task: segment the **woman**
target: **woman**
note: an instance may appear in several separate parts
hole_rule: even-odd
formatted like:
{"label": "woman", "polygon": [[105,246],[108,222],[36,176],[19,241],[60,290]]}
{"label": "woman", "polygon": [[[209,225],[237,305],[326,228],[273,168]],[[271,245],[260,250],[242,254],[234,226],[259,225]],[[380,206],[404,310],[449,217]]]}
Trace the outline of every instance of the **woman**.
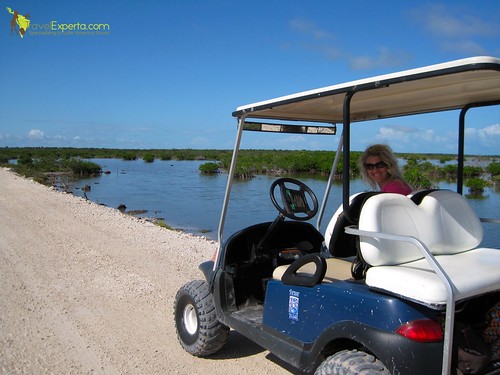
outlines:
{"label": "woman", "polygon": [[360,158],[360,168],[363,179],[369,183],[373,189],[378,189],[382,192],[388,192],[406,195],[410,194],[412,191],[411,187],[405,182],[396,160],[390,147],[382,144],[376,144],[367,148]]}

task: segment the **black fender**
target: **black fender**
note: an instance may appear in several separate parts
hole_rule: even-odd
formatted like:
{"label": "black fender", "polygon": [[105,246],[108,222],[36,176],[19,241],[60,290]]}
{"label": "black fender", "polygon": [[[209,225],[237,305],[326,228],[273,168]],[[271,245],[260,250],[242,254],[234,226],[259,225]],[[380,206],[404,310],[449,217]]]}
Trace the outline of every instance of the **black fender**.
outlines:
{"label": "black fender", "polygon": [[344,321],[333,325],[323,333],[312,345],[307,347],[303,352],[301,360],[301,367],[305,373],[312,373],[322,361],[321,351],[332,341],[344,342],[348,341],[352,343],[354,347],[342,347],[338,349],[356,349],[356,344],[379,359],[393,375],[420,375],[441,374],[443,342],[423,343],[417,343],[392,332],[386,332],[355,321]]}
{"label": "black fender", "polygon": [[201,270],[205,277],[205,278],[209,285],[212,285],[213,281],[214,273],[213,271],[214,267],[214,262],[212,261],[206,261],[202,263],[197,267]]}

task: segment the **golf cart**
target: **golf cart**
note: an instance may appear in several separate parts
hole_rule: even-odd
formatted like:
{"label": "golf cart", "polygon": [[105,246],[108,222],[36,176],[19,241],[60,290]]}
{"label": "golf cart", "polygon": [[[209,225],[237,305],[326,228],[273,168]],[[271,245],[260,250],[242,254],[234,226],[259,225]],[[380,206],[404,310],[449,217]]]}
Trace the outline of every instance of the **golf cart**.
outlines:
{"label": "golf cart", "polygon": [[[209,356],[222,348],[232,328],[303,373],[330,374],[454,374],[458,367],[462,373],[500,373],[499,363],[484,351],[461,344],[465,332],[471,327],[483,327],[487,311],[500,308],[500,249],[480,247],[484,225],[500,224],[500,219],[479,219],[462,194],[464,162],[465,115],[470,108],[500,104],[500,58],[475,57],[326,87],[239,107],[233,113],[239,124],[219,227],[219,246],[214,259],[199,265],[206,279],[189,282],[176,293],[174,313],[178,339],[185,350],[196,356]],[[350,194],[350,171],[344,167],[342,204],[330,219],[323,234],[320,229],[340,155],[344,166],[350,166],[350,129],[352,124],[364,121],[451,110],[458,112],[457,190],[425,190],[408,195],[375,192]],[[270,187],[270,198],[278,212],[276,219],[244,228],[223,241],[223,232],[242,134],[247,131],[335,135],[337,124],[342,124],[342,131],[323,199],[320,203],[312,190],[300,181],[288,178],[277,179]],[[498,330],[492,346],[498,348]],[[316,226],[307,222],[317,215]]]}

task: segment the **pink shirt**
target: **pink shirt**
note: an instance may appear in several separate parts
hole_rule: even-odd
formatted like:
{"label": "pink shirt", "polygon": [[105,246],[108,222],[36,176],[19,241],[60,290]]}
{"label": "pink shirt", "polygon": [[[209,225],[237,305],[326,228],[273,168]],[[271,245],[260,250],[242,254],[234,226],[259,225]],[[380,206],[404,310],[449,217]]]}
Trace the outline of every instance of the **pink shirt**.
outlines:
{"label": "pink shirt", "polygon": [[391,181],[384,185],[384,187],[380,190],[383,192],[397,193],[401,194],[406,195],[410,194],[412,191],[411,187],[405,182],[397,179]]}

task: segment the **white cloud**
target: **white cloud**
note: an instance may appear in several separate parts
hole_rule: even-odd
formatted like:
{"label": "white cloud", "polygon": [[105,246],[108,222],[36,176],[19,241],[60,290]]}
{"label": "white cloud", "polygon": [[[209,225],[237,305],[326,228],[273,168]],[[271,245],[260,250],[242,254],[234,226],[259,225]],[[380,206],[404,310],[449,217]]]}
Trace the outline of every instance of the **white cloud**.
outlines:
{"label": "white cloud", "polygon": [[307,20],[303,19],[294,19],[289,22],[289,24],[292,30],[311,36],[316,40],[323,39],[331,39],[335,38],[334,34],[333,34],[326,30],[321,29],[312,21]]}
{"label": "white cloud", "polygon": [[376,138],[379,140],[396,140],[404,142],[408,142],[416,136],[420,138],[425,132],[417,129],[403,126],[388,126],[386,127],[381,127],[378,131]]}
{"label": "white cloud", "polygon": [[500,124],[493,124],[495,125],[488,126],[484,128],[479,129],[475,128],[466,128],[466,136],[471,138],[480,139],[489,143],[496,142],[500,142]]}
{"label": "white cloud", "polygon": [[483,36],[487,36],[494,35],[499,32],[499,25],[489,21],[470,15],[470,8],[467,13],[462,9],[457,11],[456,8],[447,7],[440,5],[431,5],[422,8],[417,11],[417,19],[421,22],[424,29],[434,35],[441,37],[454,38],[458,37]]}
{"label": "white cloud", "polygon": [[441,5],[427,5],[412,10],[410,13],[415,23],[417,23],[423,31],[434,37],[437,45],[445,52],[453,52],[468,55],[474,55],[487,54],[493,52],[488,50],[475,39],[478,38],[497,38],[500,33],[500,24],[493,18],[491,20],[473,15],[474,9],[466,7],[449,7]]}
{"label": "white cloud", "polygon": [[422,151],[422,149],[427,149],[427,152],[431,152],[434,147],[432,145],[439,145],[440,152],[447,152],[452,147],[456,147],[456,137],[452,139],[451,137],[436,134],[434,130],[430,129],[421,129],[402,126],[388,126],[386,127],[381,127],[375,136],[376,142],[387,143],[393,145],[395,150],[399,151],[418,152]]}
{"label": "white cloud", "polygon": [[348,50],[339,46],[337,35],[327,30],[320,28],[312,21],[305,19],[292,19],[289,23],[291,29],[304,37],[301,47],[321,54],[329,60],[337,60],[342,59],[347,61],[353,70],[360,70],[393,67],[398,67],[403,65],[410,60],[410,54],[405,52],[397,51],[392,51],[388,48],[384,47],[379,48],[373,55],[352,56]]}
{"label": "white cloud", "polygon": [[456,41],[444,41],[440,43],[440,45],[443,51],[452,52],[457,52],[462,53],[465,55],[481,55],[489,53],[479,43],[472,41],[463,41],[460,40]]}
{"label": "white cloud", "polygon": [[[369,143],[388,143],[396,152],[432,152],[457,153],[457,133],[452,131],[444,134],[439,134],[433,129],[423,129],[400,126],[386,126],[380,128],[374,137],[374,141]],[[495,124],[481,128],[466,128],[465,140],[466,144],[466,152],[470,154],[485,154],[498,155],[500,140],[500,124]]]}
{"label": "white cloud", "polygon": [[[334,43],[336,38],[335,34],[320,28],[312,21],[304,19],[294,19],[289,22],[290,28],[304,37],[302,41],[301,48],[322,54],[329,60],[335,60],[342,57],[342,53],[338,47],[332,44]],[[286,49],[290,48],[290,44],[287,42]]]}
{"label": "white cloud", "polygon": [[394,52],[389,50],[388,48],[383,47],[378,49],[378,55],[374,56],[355,56],[350,59],[350,64],[351,68],[355,70],[359,70],[379,68],[392,67],[396,67],[400,66],[404,64],[410,59],[410,55],[408,53],[400,52]]}
{"label": "white cloud", "polygon": [[499,137],[500,135],[500,124],[495,124],[482,129],[480,129],[480,135],[482,136],[489,137],[494,136]]}
{"label": "white cloud", "polygon": [[381,140],[385,139],[389,140],[398,139],[406,141],[408,140],[408,135],[404,132],[402,132],[394,128],[382,127],[384,128],[381,128],[376,136],[377,139],[381,139]]}
{"label": "white cloud", "polygon": [[465,128],[466,149],[468,153],[474,154],[495,155],[499,155],[500,135],[500,124],[495,124],[481,128]]}
{"label": "white cloud", "polygon": [[43,131],[38,129],[31,129],[28,133],[28,138],[32,140],[41,140],[45,138],[45,135]]}

